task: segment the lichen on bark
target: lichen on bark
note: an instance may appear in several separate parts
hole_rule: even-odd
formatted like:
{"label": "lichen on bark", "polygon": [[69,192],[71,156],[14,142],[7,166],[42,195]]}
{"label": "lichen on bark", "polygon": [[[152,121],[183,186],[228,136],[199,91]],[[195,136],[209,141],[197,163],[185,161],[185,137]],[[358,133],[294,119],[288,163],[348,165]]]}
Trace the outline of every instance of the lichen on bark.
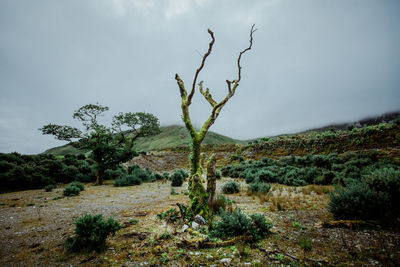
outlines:
{"label": "lichen on bark", "polygon": [[[204,187],[202,180],[201,145],[208,131],[219,115],[222,108],[235,93],[241,79],[241,70],[240,61],[243,54],[252,48],[253,40],[253,34],[256,30],[253,25],[250,31],[250,39],[249,46],[240,52],[237,59],[238,75],[237,79],[231,80],[226,80],[228,88],[228,92],[224,99],[219,102],[215,101],[210,92],[208,87],[205,92],[203,89],[203,80],[196,85],[198,76],[204,66],[206,60],[212,50],[215,41],[214,34],[211,30],[208,30],[212,40],[210,41],[208,50],[203,56],[201,64],[196,71],[193,81],[191,90],[189,94],[186,89],[183,81],[178,74],[174,75],[180,91],[181,99],[182,118],[191,138],[190,173],[189,183],[188,187],[189,191],[189,196],[191,201],[190,206],[190,210],[193,215],[199,214],[206,218],[208,217],[209,213],[208,194]],[[212,109],[210,116],[203,124],[199,131],[196,130],[191,121],[189,110],[189,106],[191,105],[193,96],[197,85],[200,92],[209,103],[211,105]]]}

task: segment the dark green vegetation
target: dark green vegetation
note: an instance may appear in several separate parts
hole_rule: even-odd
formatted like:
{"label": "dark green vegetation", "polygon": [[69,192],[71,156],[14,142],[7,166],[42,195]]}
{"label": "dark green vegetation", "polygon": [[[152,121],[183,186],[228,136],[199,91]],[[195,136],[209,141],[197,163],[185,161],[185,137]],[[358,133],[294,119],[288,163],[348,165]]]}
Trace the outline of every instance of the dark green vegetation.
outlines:
{"label": "dark green vegetation", "polygon": [[110,234],[114,235],[116,231],[117,231],[121,228],[120,224],[111,217],[109,217],[106,221],[102,215],[92,215],[86,214],[78,218],[75,222],[75,236],[69,237],[65,241],[64,245],[67,250],[72,252],[76,252],[84,250],[89,252],[94,250],[98,252],[104,250],[106,246],[106,239]]}
{"label": "dark green vegetation", "polygon": [[[139,137],[136,140],[133,148],[137,151],[147,151],[163,149],[168,148],[185,147],[190,145],[190,138],[185,127],[176,125],[174,126],[160,127],[160,133],[152,136]],[[211,131],[208,131],[206,135],[203,142],[204,145],[238,144],[244,144],[247,142],[233,139],[229,137],[221,135]],[[71,154],[77,154],[87,152],[87,150],[81,150],[73,146],[73,144],[68,144],[66,145],[52,148],[43,152],[46,154],[62,155]]]}
{"label": "dark green vegetation", "polygon": [[258,181],[253,181],[249,186],[249,191],[252,193],[257,193],[266,194],[270,191],[271,187],[271,185],[267,183]]}
{"label": "dark green vegetation", "polygon": [[75,181],[71,183],[64,189],[63,194],[65,196],[76,196],[80,194],[80,192],[84,190],[84,186],[81,182]]}
{"label": "dark green vegetation", "polygon": [[89,152],[89,157],[95,162],[94,166],[96,171],[96,184],[102,185],[106,169],[116,169],[122,162],[126,162],[138,154],[132,149],[136,139],[142,136],[150,136],[159,133],[159,123],[157,118],[153,114],[140,112],[136,113],[120,113],[114,116],[110,127],[100,124],[97,118],[104,115],[103,113],[108,111],[108,107],[95,104],[89,104],[83,106],[74,112],[73,118],[79,120],[84,127],[84,131],[68,126],[63,126],[52,124],[46,125],[39,129],[44,134],[54,135],[57,139],[71,142],[72,138],[79,140],[73,144],[75,146]]}
{"label": "dark green vegetation", "polygon": [[264,216],[260,214],[253,214],[249,216],[243,213],[240,209],[236,209],[232,212],[224,211],[221,209],[219,213],[221,220],[217,222],[213,225],[213,229],[209,233],[210,237],[219,238],[224,240],[236,237],[237,236],[246,236],[250,238],[255,241],[265,238],[269,234],[269,230],[272,226],[272,224],[266,220]]}
{"label": "dark green vegetation", "polygon": [[132,165],[127,168],[127,169],[123,167],[120,167],[117,172],[114,172],[114,186],[122,186],[139,185],[143,183],[144,182],[152,182],[160,180],[164,179],[163,178],[159,173],[155,173],[151,171],[151,170],[147,168],[145,169],[141,169],[140,166],[136,165]]}
{"label": "dark green vegetation", "polygon": [[179,169],[172,174],[170,178],[171,180],[171,186],[176,187],[181,187],[185,179],[189,176],[188,173],[180,169]]}
{"label": "dark green vegetation", "polygon": [[385,167],[374,170],[362,175],[360,179],[347,179],[343,187],[339,187],[336,192],[330,194],[331,198],[329,205],[329,209],[337,218],[362,219],[384,219],[393,221],[400,217],[400,168],[392,167]]}
{"label": "dark green vegetation", "polygon": [[240,188],[239,184],[235,181],[230,181],[223,185],[222,190],[224,194],[230,194],[239,193],[240,189]]}
{"label": "dark green vegetation", "polygon": [[326,185],[336,185],[336,192],[330,193],[331,199],[329,209],[335,217],[342,219],[373,219],[377,220],[396,219],[400,214],[400,210],[396,205],[400,200],[400,164],[398,159],[380,159],[376,151],[354,153],[352,152],[342,154],[332,153],[325,155],[315,155],[283,157],[278,159],[265,158],[255,161],[248,160],[241,163],[222,167],[222,175],[237,178],[245,178],[251,192],[269,192],[270,186],[266,183],[278,183],[293,186],[304,186],[309,184]]}
{"label": "dark green vegetation", "polygon": [[95,181],[96,177],[94,167],[94,163],[91,159],[87,159],[84,155],[67,155],[61,158],[57,158],[53,155],[49,154],[35,155],[22,155],[15,152],[8,154],[0,154],[0,186],[2,191],[11,191],[29,189],[43,188],[50,185],[47,190],[51,190],[49,189],[58,183],[68,183],[74,181],[86,182]]}

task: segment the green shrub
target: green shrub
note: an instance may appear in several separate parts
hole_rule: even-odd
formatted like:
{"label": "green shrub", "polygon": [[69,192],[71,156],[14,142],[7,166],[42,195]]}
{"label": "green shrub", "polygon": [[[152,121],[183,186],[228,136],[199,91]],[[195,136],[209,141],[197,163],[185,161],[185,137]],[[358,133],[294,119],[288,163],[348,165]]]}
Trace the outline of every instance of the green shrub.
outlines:
{"label": "green shrub", "polygon": [[222,176],[220,171],[217,170],[215,173],[216,179],[221,179]]}
{"label": "green shrub", "polygon": [[79,191],[84,191],[84,184],[82,184],[82,183],[78,181],[73,181],[75,182],[70,183],[70,186],[74,186],[79,188],[81,190]]}
{"label": "green shrub", "polygon": [[381,219],[388,220],[396,218],[400,215],[400,208],[398,204],[400,201],[400,170],[392,168],[381,168],[364,175],[360,180],[348,179],[345,187],[340,188],[333,193],[330,193],[330,200],[328,208],[333,215],[338,218],[349,219],[357,218],[358,219]]}
{"label": "green shrub", "polygon": [[224,194],[230,194],[239,193],[240,189],[240,188],[239,184],[235,181],[228,181],[222,188],[222,190]]}
{"label": "green shrub", "polygon": [[385,205],[388,201],[388,196],[385,194],[380,194],[376,191],[372,189],[367,185],[358,181],[354,181],[343,188],[338,189],[334,192],[330,192],[330,201],[328,205],[329,210],[336,218],[345,219],[373,219],[382,217],[385,212]]}
{"label": "green shrub", "polygon": [[107,179],[117,179],[126,175],[127,174],[127,170],[124,168],[118,168],[116,169],[109,169],[105,170],[104,174],[104,178]]}
{"label": "green shrub", "polygon": [[128,167],[128,174],[131,174],[134,170],[141,169],[139,165],[135,164]]}
{"label": "green shrub", "polygon": [[153,174],[154,180],[158,181],[163,179],[163,176],[162,175],[158,173],[155,173]]}
{"label": "green shrub", "polygon": [[117,178],[114,182],[114,186],[122,186],[139,185],[144,182],[152,182],[161,179],[161,175],[152,172],[150,169],[146,168],[145,170],[141,169],[138,165],[131,165],[130,167],[129,165],[127,172]]}
{"label": "green shrub", "polygon": [[113,185],[116,186],[125,186],[136,185],[140,185],[142,182],[141,178],[138,175],[134,174],[129,174],[122,177],[115,179]]}
{"label": "green shrub", "polygon": [[81,191],[80,188],[77,187],[72,185],[68,185],[64,190],[63,193],[64,196],[75,196],[79,195]]}
{"label": "green shrub", "polygon": [[175,171],[171,177],[171,186],[178,187],[182,186],[184,179],[184,177],[182,173],[178,171],[176,171],[176,173]]}
{"label": "green shrub", "polygon": [[94,250],[99,252],[105,249],[106,245],[106,239],[110,234],[114,235],[116,231],[117,231],[121,228],[120,224],[111,217],[109,217],[106,221],[101,214],[97,215],[92,215],[86,214],[78,218],[75,222],[75,236],[67,238],[64,244],[66,249],[69,251],[75,252],[83,250],[90,251]]}
{"label": "green shrub", "polygon": [[266,194],[270,191],[271,187],[271,185],[263,182],[259,182],[258,180],[250,184],[248,188],[251,193],[259,193]]}
{"label": "green shrub", "polygon": [[267,222],[264,216],[260,214],[256,214],[248,216],[246,214],[242,213],[240,209],[236,209],[232,212],[225,212],[221,209],[220,212],[221,220],[213,224],[213,230],[209,232],[210,237],[223,239],[224,240],[232,238],[236,236],[246,235],[251,237],[252,239],[256,241],[266,237],[269,233],[269,229],[272,227],[272,223]]}
{"label": "green shrub", "polygon": [[258,178],[257,171],[257,169],[247,169],[245,173],[245,179],[246,183],[250,184],[251,183],[257,178]]}
{"label": "green shrub", "polygon": [[77,182],[78,181],[83,183],[87,183],[90,182],[95,181],[96,176],[95,175],[91,173],[89,174],[84,174],[81,173],[77,174],[75,178]]}

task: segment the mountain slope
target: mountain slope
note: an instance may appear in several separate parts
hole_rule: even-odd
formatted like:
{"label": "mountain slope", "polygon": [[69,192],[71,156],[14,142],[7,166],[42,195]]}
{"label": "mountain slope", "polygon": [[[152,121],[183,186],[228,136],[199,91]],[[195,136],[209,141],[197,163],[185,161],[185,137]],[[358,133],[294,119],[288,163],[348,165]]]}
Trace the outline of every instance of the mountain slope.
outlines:
{"label": "mountain slope", "polygon": [[[138,151],[146,151],[155,150],[163,148],[169,148],[183,146],[190,146],[190,139],[187,131],[185,127],[181,126],[173,125],[174,126],[160,127],[161,132],[157,135],[148,137],[144,137],[138,138],[135,145],[135,149]],[[211,144],[243,144],[247,142],[243,141],[237,140],[212,132],[208,132],[203,142],[204,145]],[[57,155],[76,154],[83,152],[75,148],[72,145],[68,144],[66,145],[57,147],[46,150],[44,153],[49,153]]]}

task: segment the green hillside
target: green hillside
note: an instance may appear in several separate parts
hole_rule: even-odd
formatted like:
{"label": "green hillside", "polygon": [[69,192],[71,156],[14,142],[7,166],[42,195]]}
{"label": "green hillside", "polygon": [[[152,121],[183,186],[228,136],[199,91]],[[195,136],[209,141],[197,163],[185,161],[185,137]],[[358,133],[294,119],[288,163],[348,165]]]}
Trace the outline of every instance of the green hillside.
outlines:
{"label": "green hillside", "polygon": [[[185,127],[175,125],[173,126],[160,127],[161,133],[154,136],[138,138],[135,145],[135,149],[138,151],[146,151],[183,146],[189,146],[190,140],[188,133]],[[214,144],[243,144],[248,142],[236,140],[213,132],[208,132],[203,142],[204,145]],[[66,145],[57,147],[46,150],[44,153],[49,153],[57,155],[75,154],[82,153],[81,151],[75,148],[72,145],[68,144]]]}

